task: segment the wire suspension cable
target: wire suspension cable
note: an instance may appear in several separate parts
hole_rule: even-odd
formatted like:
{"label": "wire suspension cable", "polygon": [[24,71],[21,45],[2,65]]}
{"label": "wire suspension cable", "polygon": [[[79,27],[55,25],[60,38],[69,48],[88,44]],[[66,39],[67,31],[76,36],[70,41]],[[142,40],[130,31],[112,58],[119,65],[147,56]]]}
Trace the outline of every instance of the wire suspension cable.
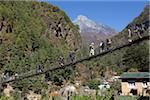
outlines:
{"label": "wire suspension cable", "polygon": [[[122,45],[116,47],[105,51],[96,55],[90,56],[91,57],[86,57],[82,59],[76,61],[68,64],[65,64],[65,65],[53,68],[47,69],[41,72],[37,73],[28,74],[24,73],[18,77],[14,79],[6,80],[2,82],[0,82],[0,84],[7,83],[15,81],[17,81],[27,78],[43,74],[47,72],[59,70],[57,69],[63,69],[67,67],[69,67],[78,63],[80,63],[84,61],[90,60],[94,58],[96,58],[100,56],[102,56],[106,54],[111,53],[117,50],[122,49],[122,48],[131,46],[133,44],[138,43],[145,40],[149,40],[149,38],[150,36],[145,36],[141,38],[135,40],[130,43],[129,43]],[[27,76],[22,76],[22,75],[26,75]],[[32,69],[31,71],[33,72]]]}

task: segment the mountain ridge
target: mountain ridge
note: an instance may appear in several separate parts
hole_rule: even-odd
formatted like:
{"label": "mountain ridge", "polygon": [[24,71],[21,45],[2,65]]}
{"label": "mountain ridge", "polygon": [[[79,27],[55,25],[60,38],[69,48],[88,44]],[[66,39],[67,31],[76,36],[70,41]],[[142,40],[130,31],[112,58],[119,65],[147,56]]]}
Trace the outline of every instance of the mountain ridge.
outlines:
{"label": "mountain ridge", "polygon": [[104,39],[109,38],[115,35],[117,32],[116,30],[112,28],[107,25],[100,23],[98,23],[92,20],[85,16],[81,15],[79,15],[73,22],[74,24],[79,26],[80,30],[80,34],[82,38],[83,42],[84,45],[88,45],[92,42],[95,42],[97,44],[102,40],[106,40]]}
{"label": "mountain ridge", "polygon": [[[77,16],[77,20],[76,18],[73,22],[75,25],[79,25],[81,33],[87,32],[92,33],[90,32],[94,33],[98,33],[102,31],[104,33],[102,34],[109,35],[112,33],[116,33],[116,30],[112,28],[107,25],[100,23],[98,23],[92,20],[85,16],[81,15]],[[106,30],[106,29],[110,30],[108,33]]]}

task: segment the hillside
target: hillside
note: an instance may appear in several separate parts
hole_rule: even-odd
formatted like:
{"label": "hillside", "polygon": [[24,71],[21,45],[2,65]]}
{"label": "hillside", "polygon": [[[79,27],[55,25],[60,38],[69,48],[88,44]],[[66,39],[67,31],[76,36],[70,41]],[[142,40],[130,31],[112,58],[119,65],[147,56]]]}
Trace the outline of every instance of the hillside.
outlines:
{"label": "hillside", "polygon": [[[150,5],[149,4],[147,5],[146,6],[139,16],[138,16],[130,23],[117,35],[113,37],[113,41],[114,45],[118,45],[124,43],[122,42],[127,42],[127,38],[128,34],[127,27],[129,26],[133,26],[137,24],[139,24],[145,21],[149,21],[149,13]],[[148,34],[148,28],[146,31],[146,34]],[[136,35],[133,36],[138,37]]]}
{"label": "hillside", "polygon": [[[0,36],[2,40],[0,51],[0,62],[3,64],[4,68],[8,68],[14,66],[18,66],[22,67],[27,65],[27,69],[32,67],[30,65],[34,66],[37,61],[49,62],[51,58],[52,59],[54,60],[59,54],[64,54],[62,55],[67,56],[67,53],[72,50],[76,49],[80,49],[81,42],[80,37],[78,30],[78,28],[73,25],[67,15],[61,10],[57,7],[46,3],[32,2],[5,2],[1,1],[0,8]],[[19,60],[19,62],[15,62],[15,58]],[[12,65],[15,63],[17,65]],[[54,55],[52,54],[56,54],[56,56]],[[28,61],[32,61],[32,63],[30,62]]]}
{"label": "hillside", "polygon": [[[37,2],[33,1],[29,2],[23,1],[22,2],[16,1],[0,1],[0,41],[1,39],[0,46],[0,75],[6,71],[12,71],[19,74],[22,73],[30,71],[28,70],[33,70],[38,63],[41,63],[44,68],[53,67],[51,66],[57,65],[59,56],[64,56],[64,58],[67,58],[69,53],[71,50],[75,50],[79,51],[81,46],[81,40],[79,32],[78,27],[74,26],[74,25],[64,11],[61,10],[57,7],[47,3],[41,2]],[[17,82],[17,87],[26,89],[29,87],[35,86],[33,87],[43,88],[41,83],[41,77],[37,77]]]}
{"label": "hillside", "polygon": [[[85,70],[89,70],[90,72],[86,75],[91,78],[86,79],[85,83],[91,82],[91,81],[99,79],[102,81],[111,78],[114,72],[118,74],[119,75],[124,72],[129,71],[144,71],[148,72],[149,70],[149,41],[143,41],[143,42],[130,46],[132,47],[127,47],[120,50],[115,51],[101,57],[96,58],[91,60],[88,62],[84,62],[82,66],[86,66]],[[127,27],[125,27],[122,31],[110,39],[112,39],[112,48],[120,45],[128,43],[128,38]],[[130,25],[134,25],[143,23],[143,22],[148,20],[149,22],[149,5],[147,5],[144,9],[139,16],[138,16],[130,23],[126,26]],[[150,35],[149,34],[149,28],[147,28],[142,34],[142,36]],[[137,39],[139,37],[135,34],[133,34],[133,39]],[[85,75],[84,77],[86,77]],[[80,80],[82,80],[81,78]]]}

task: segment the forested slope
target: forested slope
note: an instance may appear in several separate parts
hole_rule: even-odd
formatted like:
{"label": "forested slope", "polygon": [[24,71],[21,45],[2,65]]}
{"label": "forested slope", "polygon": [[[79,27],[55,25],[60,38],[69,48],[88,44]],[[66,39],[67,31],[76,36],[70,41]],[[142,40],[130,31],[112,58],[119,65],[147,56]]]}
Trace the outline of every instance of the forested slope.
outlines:
{"label": "forested slope", "polygon": [[[57,65],[57,62],[60,56],[64,56],[66,59],[70,51],[75,50],[79,51],[81,46],[81,40],[80,35],[78,31],[78,27],[74,25],[64,11],[61,10],[57,7],[47,3],[43,2],[29,1],[31,2],[23,1],[0,1],[0,75],[6,72],[7,71],[11,71],[14,73],[18,73],[18,74],[30,71],[30,70],[34,70],[36,65],[40,63],[45,68],[51,67]],[[15,83],[17,84],[14,86],[19,88],[24,90],[29,88],[30,87],[43,88],[43,84],[42,79],[44,81],[42,77],[40,77],[42,76],[36,77],[29,79],[23,80]]]}

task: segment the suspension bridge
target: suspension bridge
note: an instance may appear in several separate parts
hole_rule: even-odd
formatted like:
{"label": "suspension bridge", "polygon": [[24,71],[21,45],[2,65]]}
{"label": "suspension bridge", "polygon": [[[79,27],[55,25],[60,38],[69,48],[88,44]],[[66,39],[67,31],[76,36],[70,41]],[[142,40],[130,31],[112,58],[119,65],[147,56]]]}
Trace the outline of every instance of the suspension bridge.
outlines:
{"label": "suspension bridge", "polygon": [[86,57],[82,59],[77,60],[74,62],[69,63],[62,66],[52,68],[46,69],[45,69],[41,72],[36,73],[36,71],[34,70],[29,71],[29,72],[18,75],[18,77],[12,79],[1,81],[0,84],[8,83],[16,81],[22,80],[26,78],[37,76],[43,74],[47,73],[45,72],[50,72],[62,69],[69,67],[73,67],[72,66],[82,62],[90,60],[101,56],[105,55],[109,53],[111,53],[117,50],[119,50],[123,48],[131,46],[132,44],[136,44],[146,40],[150,40],[149,39],[150,36],[144,36],[144,37],[137,39],[131,42],[129,42],[123,45],[118,46],[114,48],[112,48],[103,52],[92,56]]}

